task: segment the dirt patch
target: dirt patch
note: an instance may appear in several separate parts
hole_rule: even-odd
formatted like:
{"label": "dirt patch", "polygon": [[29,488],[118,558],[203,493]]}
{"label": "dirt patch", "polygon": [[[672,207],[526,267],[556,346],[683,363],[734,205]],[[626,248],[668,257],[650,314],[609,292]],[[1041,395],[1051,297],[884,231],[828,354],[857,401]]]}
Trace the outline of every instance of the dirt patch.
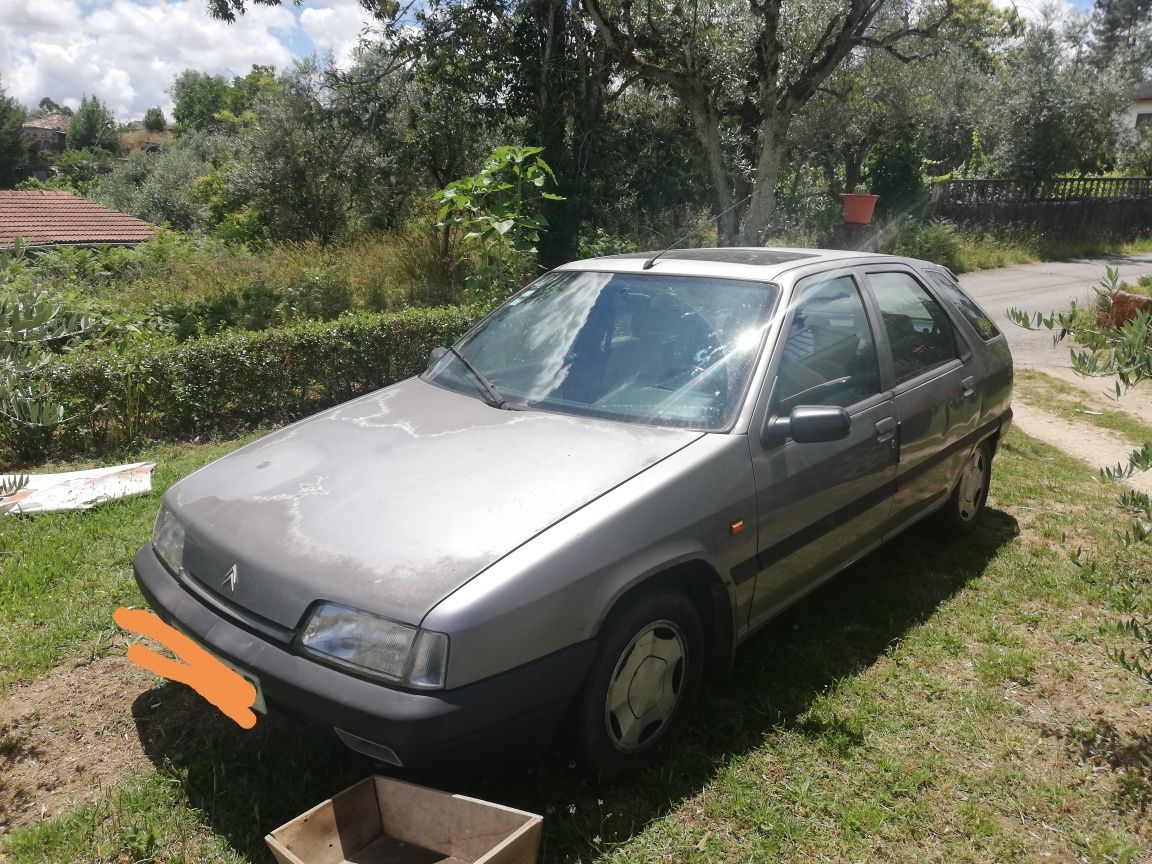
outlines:
{"label": "dirt patch", "polygon": [[[0,702],[0,833],[56,815],[74,804],[98,799],[104,791],[119,786],[126,777],[151,765],[140,739],[148,727],[139,728],[132,712],[133,701],[160,681],[119,656],[110,656],[76,667],[60,667],[35,682],[13,688]],[[190,701],[198,698],[189,690],[185,695]]]}
{"label": "dirt patch", "polygon": [[[1013,404],[1014,422],[1024,433],[1059,449],[1083,461],[1094,469],[1119,464],[1127,464],[1129,455],[1134,448],[1123,436],[1110,430],[1094,428],[1068,421],[1018,401]],[[1138,473],[1127,481],[1129,485],[1141,491],[1152,493],[1152,473]]]}

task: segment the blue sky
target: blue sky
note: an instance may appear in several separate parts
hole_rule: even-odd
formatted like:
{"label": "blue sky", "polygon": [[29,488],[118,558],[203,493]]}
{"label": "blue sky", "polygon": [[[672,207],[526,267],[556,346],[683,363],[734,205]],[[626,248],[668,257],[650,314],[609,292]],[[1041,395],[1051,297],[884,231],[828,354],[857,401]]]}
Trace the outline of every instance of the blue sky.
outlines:
{"label": "blue sky", "polygon": [[0,86],[27,105],[35,106],[44,95],[74,106],[85,93],[98,95],[121,120],[139,119],[148,107],[160,104],[170,115],[171,103],[167,91],[174,76],[186,68],[227,75],[244,74],[255,62],[285,67],[298,57],[332,53],[346,58],[367,20],[357,0],[310,0],[298,7],[289,3],[279,9],[255,6],[234,26],[209,19],[202,0],[0,0]]}

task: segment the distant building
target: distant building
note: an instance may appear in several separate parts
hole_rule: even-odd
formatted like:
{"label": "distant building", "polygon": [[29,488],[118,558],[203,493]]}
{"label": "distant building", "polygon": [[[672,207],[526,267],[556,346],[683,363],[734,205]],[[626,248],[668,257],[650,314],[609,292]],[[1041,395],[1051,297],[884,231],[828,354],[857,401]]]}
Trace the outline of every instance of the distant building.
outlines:
{"label": "distant building", "polygon": [[62,153],[66,146],[66,136],[70,123],[71,117],[64,114],[52,114],[43,117],[27,121],[22,128],[25,139],[33,151],[43,151],[51,153]]}
{"label": "distant building", "polygon": [[1130,93],[1130,100],[1124,121],[1125,129],[1140,128],[1148,124],[1152,124],[1152,81],[1147,81],[1134,88]]}
{"label": "distant building", "polygon": [[53,191],[5,191],[0,191],[0,249],[11,249],[16,238],[21,238],[29,247],[107,245],[133,245],[151,238],[157,229],[148,223],[95,202],[65,192]]}

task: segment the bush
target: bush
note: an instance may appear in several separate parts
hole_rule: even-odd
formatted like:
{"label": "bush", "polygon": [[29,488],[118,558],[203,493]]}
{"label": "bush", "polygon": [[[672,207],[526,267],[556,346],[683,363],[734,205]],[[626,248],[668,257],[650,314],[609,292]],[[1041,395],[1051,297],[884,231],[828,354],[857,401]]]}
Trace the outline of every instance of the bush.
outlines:
{"label": "bush", "polygon": [[453,342],[480,317],[478,310],[465,308],[441,308],[380,314],[351,313],[331,322],[314,321],[257,332],[232,332],[178,344],[170,341],[145,341],[109,349],[81,351],[59,358],[44,373],[53,394],[79,422],[69,433],[64,446],[73,450],[131,439],[139,435],[175,439],[236,434],[248,428],[285,423],[421,372],[431,348]]}
{"label": "bush", "polygon": [[960,271],[961,234],[955,225],[945,221],[921,222],[911,217],[905,217],[893,221],[881,231],[880,250],[886,253],[930,261]]}

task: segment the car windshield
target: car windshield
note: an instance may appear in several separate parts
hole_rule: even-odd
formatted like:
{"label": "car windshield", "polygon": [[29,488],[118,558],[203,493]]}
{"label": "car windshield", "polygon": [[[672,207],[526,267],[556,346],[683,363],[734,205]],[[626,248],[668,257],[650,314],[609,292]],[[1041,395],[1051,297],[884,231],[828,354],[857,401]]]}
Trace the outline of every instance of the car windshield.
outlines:
{"label": "car windshield", "polygon": [[[772,311],[778,289],[769,283],[702,277],[572,271],[551,272],[502,306],[455,347],[488,380],[509,408],[529,408],[646,424],[713,430],[729,427],[742,400]],[[484,398],[483,387],[456,354],[448,353],[431,366],[424,378],[447,388]]]}

